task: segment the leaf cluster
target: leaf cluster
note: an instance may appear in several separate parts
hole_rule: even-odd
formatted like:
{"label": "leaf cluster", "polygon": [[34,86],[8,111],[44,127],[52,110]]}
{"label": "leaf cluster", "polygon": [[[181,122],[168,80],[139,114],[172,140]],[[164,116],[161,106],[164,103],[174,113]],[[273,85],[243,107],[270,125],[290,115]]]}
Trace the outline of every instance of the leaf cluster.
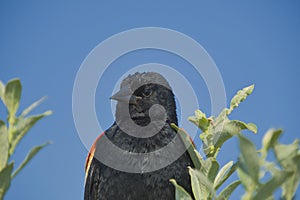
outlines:
{"label": "leaf cluster", "polygon": [[[257,128],[255,124],[242,122],[242,121],[228,119],[231,112],[252,93],[255,85],[251,85],[237,92],[230,102],[230,107],[225,109],[216,117],[214,116],[208,117],[201,110],[196,110],[194,116],[189,117],[189,121],[195,124],[202,132],[200,135],[203,145],[203,150],[206,158],[202,158],[192,143],[187,133],[182,129],[173,124],[173,127],[181,137],[187,149],[195,167],[189,169],[194,200],[212,200],[210,199],[223,200],[228,199],[235,189],[242,183],[245,190],[243,198],[246,200],[273,199],[273,193],[278,187],[282,186],[282,197],[287,200],[292,199],[299,184],[300,172],[300,160],[298,140],[290,145],[279,144],[278,139],[282,132],[281,130],[271,130],[267,132],[262,141],[263,145],[261,150],[257,151],[254,144],[251,141],[241,134],[241,130],[248,130],[257,134]],[[221,167],[217,160],[217,156],[223,144],[235,135],[239,137],[240,155],[237,163],[231,161]],[[176,189],[176,200],[193,200],[192,196],[186,192],[184,188],[179,185],[172,179],[171,181]],[[224,183],[237,169],[240,180],[234,181],[226,186],[219,194],[218,190]],[[267,155],[270,150],[274,151],[276,157],[276,161],[270,162],[266,161]],[[263,183],[260,181],[267,172],[271,173],[271,179]]]}
{"label": "leaf cluster", "polygon": [[13,154],[16,148],[19,143],[32,127],[41,119],[53,113],[51,111],[47,111],[41,114],[37,115],[28,116],[29,113],[42,102],[45,98],[40,99],[32,104],[17,116],[17,112],[19,107],[21,96],[22,87],[21,83],[19,79],[10,80],[5,86],[0,80],[0,98],[7,110],[8,116],[6,121],[0,119],[0,186],[0,200],[3,199],[6,192],[10,186],[12,180],[28,163],[40,150],[49,144],[49,141],[42,145],[33,147],[29,152],[21,164],[15,169],[14,162],[10,161]]}
{"label": "leaf cluster", "polygon": [[[274,191],[281,187],[282,191],[281,198],[287,200],[292,200],[299,185],[300,175],[300,162],[299,141],[295,140],[292,144],[287,145],[281,144],[278,140],[282,133],[282,130],[270,129],[264,136],[262,142],[262,148],[257,151],[254,144],[250,140],[239,134],[239,143],[241,152],[238,165],[238,174],[245,189],[245,193],[242,198],[245,200],[275,199],[273,195]],[[268,155],[272,150],[275,155],[276,161],[267,161]],[[268,177],[265,176],[270,173],[271,177],[266,181],[262,181]]]}

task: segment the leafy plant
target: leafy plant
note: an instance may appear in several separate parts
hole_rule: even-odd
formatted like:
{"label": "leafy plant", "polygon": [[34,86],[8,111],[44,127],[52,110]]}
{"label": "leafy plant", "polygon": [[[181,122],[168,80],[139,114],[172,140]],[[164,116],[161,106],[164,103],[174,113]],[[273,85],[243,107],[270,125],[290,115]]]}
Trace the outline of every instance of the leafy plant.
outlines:
{"label": "leafy plant", "polygon": [[[299,183],[300,169],[300,157],[298,139],[292,145],[283,145],[277,142],[282,130],[269,130],[263,139],[263,145],[259,155],[253,143],[241,134],[241,131],[246,129],[256,134],[257,128],[255,124],[251,123],[247,123],[237,120],[230,120],[228,117],[233,110],[253,92],[254,84],[237,92],[230,102],[230,107],[225,109],[216,117],[212,116],[207,118],[205,114],[199,110],[195,110],[195,115],[188,119],[197,126],[202,132],[199,136],[203,143],[204,151],[206,158],[202,158],[191,142],[187,134],[182,128],[178,128],[175,124],[172,124],[173,128],[178,132],[187,148],[190,155],[193,161],[195,168],[189,168],[192,189],[195,200],[209,200],[213,199],[220,200],[228,199],[234,190],[242,183],[245,189],[245,193],[243,197],[244,200],[272,199],[273,192],[280,186],[283,188],[282,198],[287,199],[292,199]],[[222,167],[218,164],[217,157],[218,153],[225,142],[234,136],[238,136],[240,145],[241,154],[237,163],[231,161]],[[181,186],[176,183],[176,180],[171,180],[176,189],[176,200],[190,200],[193,198]],[[237,170],[240,180],[234,181],[217,194],[219,187]],[[266,161],[267,155],[271,148],[275,153],[277,162],[271,162]],[[261,183],[260,178],[261,180],[268,171],[272,174],[272,178],[265,183]],[[276,166],[278,162],[280,166]]]}
{"label": "leafy plant", "polygon": [[10,186],[12,180],[28,163],[40,150],[49,144],[49,141],[42,145],[33,147],[29,152],[21,164],[15,169],[14,165],[14,161],[10,161],[11,157],[14,152],[16,147],[29,130],[41,119],[53,113],[51,111],[47,111],[39,115],[27,116],[32,110],[42,102],[45,98],[39,99],[41,100],[35,102],[23,111],[20,115],[16,115],[19,107],[22,87],[21,83],[19,79],[10,80],[5,86],[0,80],[0,97],[7,110],[8,115],[6,123],[0,119],[0,186],[0,200],[3,199],[6,192]]}
{"label": "leafy plant", "polygon": [[[274,199],[273,192],[280,187],[282,188],[282,199],[288,200],[293,199],[294,196],[299,183],[300,175],[300,162],[299,141],[295,140],[292,144],[288,145],[280,144],[278,141],[279,136],[282,134],[282,130],[278,130],[270,129],[265,135],[262,141],[262,148],[259,155],[253,143],[248,139],[241,135],[239,135],[239,140],[241,152],[239,160],[238,174],[246,191],[243,197],[244,200],[252,199],[256,200],[265,199]],[[266,160],[268,152],[273,150],[276,158],[276,162],[271,162]],[[262,180],[268,172],[272,177],[263,182]]]}

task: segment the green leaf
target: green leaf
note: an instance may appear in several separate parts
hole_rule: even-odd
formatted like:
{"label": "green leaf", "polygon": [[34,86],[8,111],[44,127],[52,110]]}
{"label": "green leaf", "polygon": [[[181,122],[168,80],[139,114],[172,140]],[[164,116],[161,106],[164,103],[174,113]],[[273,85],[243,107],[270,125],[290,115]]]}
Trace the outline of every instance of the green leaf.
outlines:
{"label": "green leaf", "polygon": [[218,117],[214,118],[212,118],[210,123],[213,124],[208,127],[207,131],[202,133],[200,137],[203,142],[203,148],[205,153],[207,157],[216,157],[223,144],[229,139],[233,136],[240,133],[240,131],[244,129],[248,129],[253,132],[255,133],[257,132],[257,128],[255,124],[251,123],[246,123],[236,120],[229,120],[227,116],[227,109],[224,109],[219,115]]}
{"label": "green leaf", "polygon": [[213,183],[215,179],[215,178],[217,175],[219,168],[219,164],[216,160],[215,158],[211,157],[209,158],[208,158],[204,161],[202,166],[201,168],[201,172],[203,172],[203,173],[209,180],[209,181]]}
{"label": "green leaf", "polygon": [[292,175],[292,172],[284,171],[280,171],[280,172],[273,174],[273,175],[272,179],[268,181],[268,182],[264,184],[258,189],[256,194],[253,199],[253,200],[257,200],[266,199],[270,197],[273,193],[286,179]]}
{"label": "green leaf", "polygon": [[252,123],[248,123],[248,124],[241,121],[235,120],[233,120],[228,123],[231,125],[233,125],[237,127],[241,130],[247,129],[253,132],[253,133],[257,133],[257,127],[256,125]]}
{"label": "green leaf", "polygon": [[25,135],[32,127],[35,123],[44,117],[49,115],[53,113],[51,111],[47,111],[42,114],[25,118],[19,118],[16,120],[16,124],[15,128],[9,135],[9,141],[11,145],[10,147],[9,154],[10,155],[12,155],[14,151],[16,146]]}
{"label": "green leaf", "polygon": [[300,175],[300,152],[298,152],[298,153],[293,159],[293,160],[295,164],[296,169],[299,173],[299,177]]}
{"label": "green leaf", "polygon": [[13,120],[18,109],[21,96],[21,93],[22,87],[19,79],[13,79],[8,82],[5,88],[5,95],[4,93],[5,104],[8,110],[9,114],[9,123],[13,124]]}
{"label": "green leaf", "polygon": [[293,199],[294,196],[298,187],[299,183],[299,178],[297,174],[298,173],[293,173],[293,175],[285,180],[285,181],[282,185],[282,195],[284,198],[282,199]]}
{"label": "green leaf", "polygon": [[254,182],[254,183],[258,183],[260,166],[260,159],[256,151],[255,145],[248,139],[243,136],[240,133],[239,136],[239,144],[241,152],[241,161],[239,167],[240,165],[241,170],[245,170],[243,171],[250,176]]}
{"label": "green leaf", "polygon": [[195,116],[192,116],[188,118],[188,120],[195,124],[197,126],[204,132],[207,130],[210,124],[210,123],[209,119],[207,119],[205,114],[199,110],[196,110],[195,112]]}
{"label": "green leaf", "polygon": [[192,142],[190,137],[182,128],[178,128],[175,124],[172,123],[171,126],[174,130],[175,129],[180,136],[191,158],[195,168],[198,169],[202,168],[201,167],[201,161],[202,159],[198,153],[196,153],[196,150],[193,143]]}
{"label": "green leaf", "polygon": [[170,180],[170,181],[175,187],[175,196],[176,200],[193,200],[191,196],[187,193],[189,192],[186,192],[184,188],[177,184],[177,182],[173,179]]}
{"label": "green leaf", "polygon": [[216,177],[213,184],[214,187],[217,191],[218,187],[216,186],[220,186],[221,181],[225,175],[232,166],[233,165],[233,161],[231,161],[229,162],[221,168]]}
{"label": "green leaf", "polygon": [[[189,168],[189,172],[191,177],[191,181],[193,193],[196,199],[197,200],[205,200],[209,198],[210,196],[214,197],[215,195],[215,191],[213,187],[213,185],[206,175],[201,171],[194,169],[191,168],[191,167],[187,167]],[[197,198],[196,196],[197,194]]]}
{"label": "green leaf", "polygon": [[7,165],[8,157],[9,144],[8,139],[8,134],[7,130],[6,125],[3,121],[0,120],[0,156],[0,171]]}
{"label": "green leaf", "polygon": [[224,109],[219,115],[217,118],[212,118],[211,121],[212,125],[208,127],[207,131],[202,133],[200,136],[201,141],[202,139],[203,145],[203,149],[207,157],[216,157],[223,143],[233,136],[232,132],[228,130],[226,124],[227,124],[229,120],[227,117],[226,113],[226,109]]}
{"label": "green leaf", "polygon": [[32,110],[43,102],[47,97],[43,97],[37,101],[33,103],[27,108],[24,110],[20,116],[20,117],[24,117],[29,114]]}
{"label": "green leaf", "polygon": [[[200,169],[203,164],[204,159],[203,158],[197,150],[195,147],[194,152],[194,153],[193,157],[197,157],[195,158],[192,159],[194,166],[195,169]],[[197,167],[195,167],[195,163],[197,163]],[[196,161],[194,163],[193,159]],[[200,162],[200,166],[199,164]]]}
{"label": "green leaf", "polygon": [[235,181],[230,184],[223,190],[222,191],[217,198],[217,200],[225,200],[229,199],[229,198],[234,190],[240,185],[241,181],[237,180],[239,181]]}
{"label": "green leaf", "polygon": [[201,200],[204,198],[202,197],[207,197],[209,194],[209,192],[206,187],[203,186],[203,189],[202,186],[197,176],[192,168],[190,168],[189,173],[190,173],[191,181],[192,190],[195,198],[195,200]]}
{"label": "green leaf", "polygon": [[294,165],[293,160],[292,162],[293,157],[297,156],[299,148],[299,141],[297,140],[295,140],[292,144],[288,145],[280,144],[276,144],[274,145],[274,149],[275,155],[278,161],[284,168],[288,168],[289,166]]}
{"label": "green leaf", "polygon": [[[213,126],[212,125],[212,129],[208,129],[208,133],[206,135],[202,135],[203,139],[205,140],[204,143],[204,152],[206,153],[207,157],[215,157],[222,146],[226,141],[235,135],[239,134],[241,130],[246,129],[248,129],[256,134],[257,130],[256,125],[255,125],[251,123],[247,124],[243,122],[236,120],[229,120],[223,113],[223,121],[221,120],[222,116],[218,116],[216,120],[217,123]],[[212,152],[211,150],[212,145],[214,148]],[[205,145],[208,143],[210,145]]]}
{"label": "green leaf", "polygon": [[275,130],[276,129],[272,129],[268,130],[266,134],[264,136],[262,142],[262,158],[266,158],[267,154],[267,152],[268,152],[270,148],[274,147],[274,145],[278,142],[278,138],[279,138],[283,131],[281,129]]}
{"label": "green leaf", "polygon": [[243,184],[244,187],[246,191],[245,197],[246,196],[250,197],[245,199],[250,199],[250,198],[255,190],[256,188],[256,183],[254,183],[254,182],[249,175],[245,173],[245,171],[241,169],[240,164],[241,166],[241,162],[239,162],[239,167],[237,168],[237,172],[242,184]]}
{"label": "green leaf", "polygon": [[298,154],[292,158],[291,164],[288,169],[289,171],[290,169],[293,173],[290,177],[286,179],[282,186],[282,195],[284,198],[285,199],[293,199],[294,196],[299,184],[300,172],[300,155]]}
{"label": "green leaf", "polygon": [[51,143],[49,142],[48,142],[44,144],[39,146],[33,147],[27,155],[23,162],[20,165],[13,174],[12,177],[13,178],[25,167],[28,163],[39,151]]}
{"label": "green leaf", "polygon": [[215,189],[216,191],[230,176],[236,171],[238,164],[236,163],[230,168],[229,172],[224,175],[221,179],[218,184],[216,182]]}
{"label": "green leaf", "polygon": [[10,185],[11,181],[11,173],[13,169],[14,163],[12,163],[8,164],[2,171],[0,171],[0,200],[3,200],[4,196]]}
{"label": "green leaf", "polygon": [[293,172],[292,176],[286,179],[282,186],[282,196],[286,199],[292,199],[298,186],[299,182],[299,173],[300,175],[299,166],[299,160],[300,162],[299,155],[299,141],[295,140],[292,144],[288,145],[280,144],[278,143],[274,145],[274,150],[277,160],[284,169],[288,170]]}
{"label": "green leaf", "polygon": [[4,103],[4,95],[5,90],[5,86],[0,80],[0,99],[2,99]]}
{"label": "green leaf", "polygon": [[254,88],[254,85],[249,85],[251,86],[246,87],[239,91],[237,93],[232,99],[230,105],[230,109],[229,107],[228,113],[229,113],[234,109],[243,101],[247,98],[247,96],[251,94]]}

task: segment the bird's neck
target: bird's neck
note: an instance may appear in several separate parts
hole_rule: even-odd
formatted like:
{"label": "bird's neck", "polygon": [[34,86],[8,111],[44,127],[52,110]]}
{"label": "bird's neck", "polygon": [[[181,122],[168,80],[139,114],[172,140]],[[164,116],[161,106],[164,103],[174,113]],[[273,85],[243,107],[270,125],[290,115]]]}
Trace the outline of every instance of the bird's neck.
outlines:
{"label": "bird's neck", "polygon": [[175,136],[176,134],[175,130],[171,128],[170,124],[166,123],[162,129],[156,134],[153,136],[146,138],[138,138],[127,134],[115,123],[113,126],[113,128],[107,131],[106,134],[110,141],[120,148],[131,152],[142,153],[151,152],[159,149],[169,144]]}

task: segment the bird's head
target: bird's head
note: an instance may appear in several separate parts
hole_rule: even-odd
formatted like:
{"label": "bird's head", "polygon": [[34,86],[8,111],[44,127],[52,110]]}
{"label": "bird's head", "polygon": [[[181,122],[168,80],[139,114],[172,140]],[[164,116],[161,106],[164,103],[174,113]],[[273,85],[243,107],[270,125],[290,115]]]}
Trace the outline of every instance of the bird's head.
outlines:
{"label": "bird's head", "polygon": [[130,115],[130,120],[133,120],[136,124],[140,126],[144,126],[148,125],[151,121],[149,114],[150,108],[154,105],[161,105],[165,109],[166,115],[166,122],[171,123],[177,124],[176,107],[174,96],[173,92],[166,79],[161,75],[157,73],[152,72],[148,72],[144,73],[137,73],[130,75],[122,81],[121,86],[119,91],[110,98],[118,101],[116,112],[116,121],[124,121],[126,113]]}

